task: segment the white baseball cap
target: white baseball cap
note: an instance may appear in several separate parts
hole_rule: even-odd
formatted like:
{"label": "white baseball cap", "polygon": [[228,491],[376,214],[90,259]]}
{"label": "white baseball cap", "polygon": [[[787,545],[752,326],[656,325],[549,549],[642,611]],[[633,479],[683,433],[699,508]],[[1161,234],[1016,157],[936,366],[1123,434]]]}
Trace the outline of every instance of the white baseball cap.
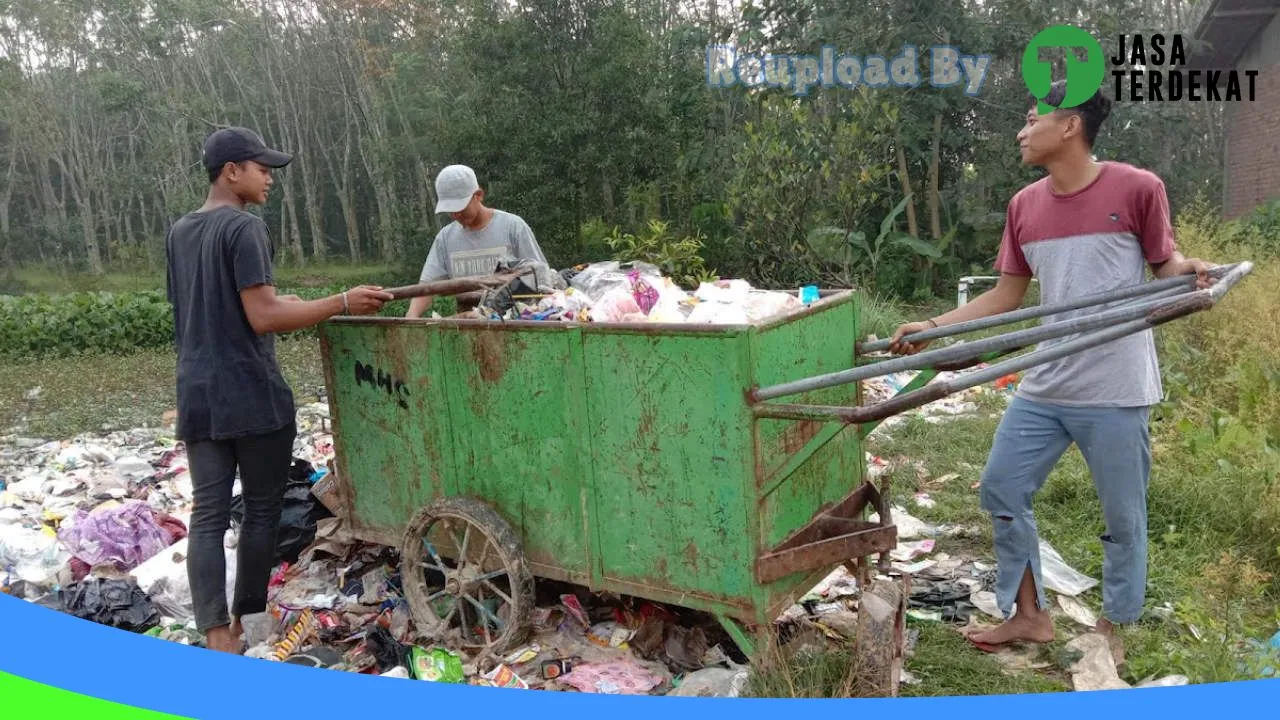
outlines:
{"label": "white baseball cap", "polygon": [[462,165],[450,165],[441,170],[436,179],[436,192],[438,200],[434,211],[438,213],[454,213],[463,210],[470,202],[475,192],[480,189],[474,171],[469,167]]}

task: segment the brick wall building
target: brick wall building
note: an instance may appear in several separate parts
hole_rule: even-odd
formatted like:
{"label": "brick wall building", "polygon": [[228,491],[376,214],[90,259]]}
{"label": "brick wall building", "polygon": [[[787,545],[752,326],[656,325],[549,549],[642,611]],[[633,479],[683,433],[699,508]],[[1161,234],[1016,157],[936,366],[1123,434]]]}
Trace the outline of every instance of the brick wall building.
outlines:
{"label": "brick wall building", "polygon": [[[1255,102],[1225,102],[1222,209],[1225,217],[1234,219],[1271,200],[1280,199],[1280,0],[1211,0],[1206,3],[1194,36],[1195,47],[1187,63],[1192,68],[1227,70],[1257,70]],[[1241,73],[1242,89],[1247,94],[1247,79]]]}

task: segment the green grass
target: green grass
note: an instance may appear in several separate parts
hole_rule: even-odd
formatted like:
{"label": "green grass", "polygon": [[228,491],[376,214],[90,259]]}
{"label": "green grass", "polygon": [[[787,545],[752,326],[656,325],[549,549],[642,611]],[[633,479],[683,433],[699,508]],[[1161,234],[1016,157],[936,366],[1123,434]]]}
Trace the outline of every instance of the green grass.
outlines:
{"label": "green grass", "polygon": [[[1070,690],[1070,685],[1060,672],[1043,675],[1032,673],[1010,673],[994,658],[976,649],[952,628],[939,623],[908,620],[908,627],[918,629],[920,633],[913,655],[906,661],[906,668],[920,683],[902,687],[902,696],[941,696],[1017,694],[1055,692]],[[1044,655],[1050,655],[1047,647]]]}
{"label": "green grass", "polygon": [[[1069,681],[1061,670],[1046,674],[1010,672],[992,657],[974,648],[952,627],[938,623],[908,620],[908,629],[918,631],[919,635],[912,655],[905,661],[905,669],[920,682],[902,687],[902,696],[941,696],[1015,694],[1056,692],[1070,689]],[[762,651],[762,659],[755,663],[744,694],[753,697],[812,698],[856,696],[862,694],[857,685],[856,670],[858,660],[849,646],[827,644],[820,649],[814,647],[792,648],[766,644]],[[1054,649],[1046,648],[1040,654],[1049,662]]]}
{"label": "green grass", "polygon": [[879,338],[891,337],[897,326],[914,318],[911,310],[881,296],[870,294],[864,294],[859,300],[859,318],[861,325],[858,332],[862,338],[873,335]]}
{"label": "green grass", "polygon": [[[1197,682],[1244,679],[1249,671],[1236,665],[1233,644],[1245,638],[1268,638],[1274,630],[1277,585],[1260,578],[1242,580],[1224,596],[1222,552],[1231,549],[1266,548],[1270,540],[1257,538],[1250,510],[1265,504],[1268,482],[1263,475],[1239,468],[1222,471],[1222,455],[1198,456],[1176,442],[1178,431],[1164,422],[1154,424],[1155,455],[1149,493],[1149,562],[1147,608],[1170,604],[1178,610],[1174,622],[1149,615],[1125,631],[1128,664],[1120,670],[1122,678],[1134,684],[1151,677],[1182,673]],[[901,502],[919,490],[927,491],[937,504],[927,509],[906,503],[911,514],[927,522],[972,525],[983,532],[958,544],[950,538],[940,540],[938,550],[955,556],[968,553],[990,562],[990,523],[972,486],[978,482],[998,420],[987,418],[985,412],[978,418],[939,424],[913,420],[891,430],[889,439],[875,442],[869,451],[886,458],[903,456],[924,462],[931,480],[954,472],[960,476],[942,484],[918,482],[912,468],[892,471],[893,496]],[[1073,447],[1065,454],[1034,501],[1039,533],[1076,569],[1099,580],[1102,576],[1102,511],[1088,470],[1079,451]],[[1217,628],[1226,638],[1202,642],[1192,639],[1187,624]],[[1101,587],[1083,594],[1080,598],[1096,611],[1101,609]],[[1068,623],[1060,627],[1058,647],[1079,630]],[[1245,562],[1230,559],[1228,571]],[[957,654],[971,649],[957,645]]]}
{"label": "green grass", "polygon": [[[165,285],[164,266],[160,264],[153,268],[119,269],[109,270],[100,275],[77,271],[69,272],[46,266],[28,266],[15,268],[0,287],[0,294],[94,292],[128,292],[163,289]],[[359,284],[406,285],[416,282],[416,277],[403,277],[393,266],[385,264],[357,264],[329,263],[321,265],[296,266],[280,265],[275,268],[276,285],[280,287],[322,287],[334,284],[354,285]]]}
{"label": "green grass", "polygon": [[[47,439],[67,439],[81,433],[148,426],[156,427],[164,425],[164,414],[175,407],[175,353],[171,350],[151,350],[124,357],[108,356],[46,359],[40,361],[0,359],[0,434],[5,434],[17,426],[22,435]],[[307,338],[277,342],[277,352],[282,369],[300,404],[313,401],[324,384],[318,341]],[[33,401],[26,398],[27,392],[38,386],[41,391]]]}

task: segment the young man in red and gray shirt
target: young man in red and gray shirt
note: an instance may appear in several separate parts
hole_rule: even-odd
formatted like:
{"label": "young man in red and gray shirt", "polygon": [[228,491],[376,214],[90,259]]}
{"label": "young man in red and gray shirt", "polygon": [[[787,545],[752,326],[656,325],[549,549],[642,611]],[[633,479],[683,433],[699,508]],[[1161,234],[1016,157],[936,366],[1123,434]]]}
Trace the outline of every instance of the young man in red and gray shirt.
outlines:
{"label": "young man in red and gray shirt", "polygon": [[[1148,330],[1033,368],[1026,373],[999,426],[981,482],[980,504],[992,517],[998,570],[995,595],[1006,622],[969,638],[984,647],[1016,641],[1049,642],[1055,630],[1046,608],[1032,498],[1072,442],[1080,448],[1093,477],[1104,514],[1103,618],[1096,629],[1114,640],[1114,626],[1135,622],[1143,613],[1147,567],[1147,489],[1151,460],[1148,421],[1150,407],[1160,401],[1163,393],[1152,332]],[[1080,106],[1038,114],[1034,97],[1018,139],[1024,164],[1044,167],[1049,175],[1019,191],[1009,204],[1005,229],[995,268],[1002,273],[996,286],[970,303],[932,319],[900,326],[892,339],[894,352],[913,355],[928,344],[903,341],[910,333],[1014,310],[1021,305],[1032,276],[1039,278],[1042,303],[1058,303],[1143,282],[1147,265],[1158,279],[1194,273],[1201,288],[1210,286],[1210,263],[1183,257],[1175,248],[1164,183],[1153,173],[1119,162],[1097,162],[1092,155],[1094,140],[1112,105],[1100,91]],[[1057,108],[1065,96],[1065,81],[1055,84],[1046,102]],[[1095,307],[1045,317],[1050,323],[1099,311]],[[1065,338],[1046,342],[1042,347],[1069,340]]]}

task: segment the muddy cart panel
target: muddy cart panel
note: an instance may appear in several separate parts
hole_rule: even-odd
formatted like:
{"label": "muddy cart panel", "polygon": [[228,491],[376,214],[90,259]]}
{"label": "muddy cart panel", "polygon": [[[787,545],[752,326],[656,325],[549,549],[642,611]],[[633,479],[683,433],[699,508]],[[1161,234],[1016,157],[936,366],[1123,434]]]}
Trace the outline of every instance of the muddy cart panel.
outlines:
{"label": "muddy cart panel", "polygon": [[566,578],[586,583],[589,570],[589,548],[583,513],[591,467],[582,442],[591,433],[581,371],[581,331],[559,326],[511,332],[472,326],[438,332],[444,360],[439,369],[445,373],[449,413],[437,420],[451,427],[455,462],[449,494],[481,498],[499,510],[523,541],[525,554],[536,571],[555,569]]}
{"label": "muddy cart panel", "polygon": [[[817,510],[844,497],[861,483],[863,462],[861,443],[855,428],[836,422],[761,419],[756,422],[758,463],[754,473],[759,509],[759,542],[766,548],[776,544],[810,520]],[[754,385],[767,385],[798,376],[816,375],[848,368],[854,361],[850,338],[856,337],[856,303],[851,295],[833,296],[820,311],[758,331],[753,344]],[[857,405],[858,385],[854,384],[818,390],[804,395],[805,401],[817,404]]]}
{"label": "muddy cart panel", "polygon": [[452,447],[449,424],[438,419],[448,417],[446,380],[438,371],[443,362],[438,333],[388,324],[376,327],[331,323],[321,333],[327,385],[335,428],[334,441],[338,472],[352,481],[347,483],[349,521],[354,532],[371,540],[394,545],[411,515],[428,498],[445,495],[454,481]]}
{"label": "muddy cart panel", "polygon": [[[581,375],[566,369],[581,366],[577,331],[566,328],[510,333],[475,327],[337,324],[325,330],[333,357],[336,448],[353,481],[352,525],[366,536],[396,540],[414,513],[435,498],[459,495],[486,499],[522,537],[529,561],[554,567],[556,574],[586,582],[589,558],[583,523],[585,457],[579,446],[585,427]],[[358,376],[373,365],[374,384]],[[362,360],[350,348],[369,347]]]}
{"label": "muddy cart panel", "polygon": [[621,582],[650,589],[673,589],[747,605],[753,588],[749,569],[753,550],[749,528],[750,489],[744,481],[752,468],[751,416],[744,400],[750,364],[746,332],[676,336],[590,332],[584,336],[587,393],[591,426],[589,445],[595,468],[593,513],[605,586]]}

